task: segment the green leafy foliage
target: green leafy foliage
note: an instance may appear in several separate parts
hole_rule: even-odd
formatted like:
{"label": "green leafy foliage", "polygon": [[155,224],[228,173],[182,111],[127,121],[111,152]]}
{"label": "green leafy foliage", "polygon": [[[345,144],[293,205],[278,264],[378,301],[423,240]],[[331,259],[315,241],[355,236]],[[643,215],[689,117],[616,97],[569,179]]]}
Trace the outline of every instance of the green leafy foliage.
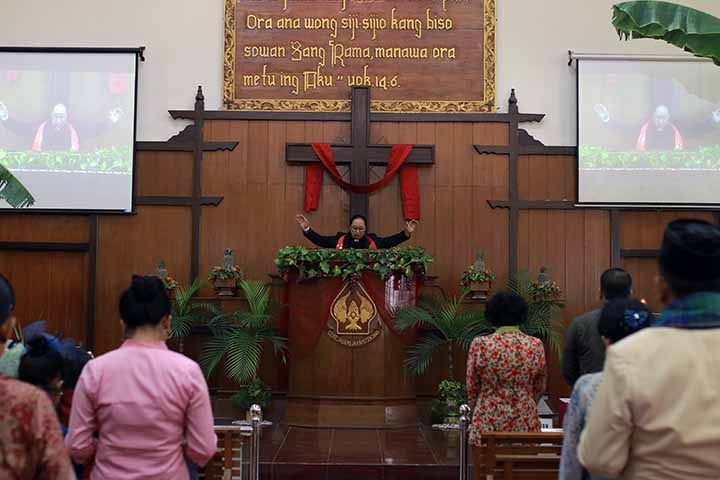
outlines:
{"label": "green leafy foliage", "polygon": [[[176,285],[172,299],[170,338],[177,339],[181,339],[191,334],[193,326],[198,325],[206,324],[214,317],[223,313],[216,305],[205,302],[196,302],[192,300],[196,293],[204,286],[203,282],[196,278],[189,287],[182,286],[173,281]],[[168,282],[165,278],[163,281]]]}
{"label": "green leafy foliage", "polygon": [[463,404],[467,403],[467,398],[466,385],[461,382],[448,380],[444,380],[439,384],[436,398],[431,403],[431,418],[434,423],[444,422],[447,418],[459,417],[459,407]]}
{"label": "green leafy foliage", "polygon": [[[395,321],[395,325],[398,330],[403,331],[419,327],[419,337],[417,343],[408,349],[405,365],[413,374],[420,375],[427,370],[431,363],[434,354],[441,346],[447,346],[452,351],[453,346],[458,346],[464,350],[468,350],[473,338],[483,332],[492,328],[485,318],[484,311],[474,309],[462,311],[461,306],[467,292],[463,292],[460,297],[456,297],[446,300],[438,296],[421,296],[418,301],[417,306],[398,311]],[[449,357],[449,378],[453,378],[452,352]]]}
{"label": "green leafy foliage", "polygon": [[75,152],[71,151],[61,152],[42,152],[30,151],[12,152],[0,150],[0,164],[10,169],[29,169],[55,171],[59,170],[115,173],[121,173],[128,174],[132,173],[132,146],[116,146],[97,150],[90,152]]}
{"label": "green leafy foliage", "polygon": [[257,404],[264,410],[269,407],[272,399],[272,389],[258,378],[257,378],[246,385],[242,386],[238,392],[231,397],[232,402],[235,407],[245,411],[249,410],[251,406]]}
{"label": "green leafy foliage", "polygon": [[634,168],[673,169],[703,169],[716,170],[720,169],[720,145],[715,145],[700,147],[695,150],[663,151],[608,151],[601,147],[589,145],[581,145],[579,157],[582,161],[581,168],[586,169],[630,169]]}
{"label": "green leafy foliage", "polygon": [[226,280],[231,279],[235,279],[238,283],[242,278],[243,274],[242,271],[238,265],[234,265],[229,267],[220,266],[216,266],[212,269],[208,275],[208,279],[212,281],[216,279]]}
{"label": "green leafy foliage", "polygon": [[32,206],[36,200],[26,188],[4,165],[2,154],[0,150],[0,200],[4,200],[14,208],[22,208]]}
{"label": "green leafy foliage", "polygon": [[261,282],[243,279],[239,284],[248,302],[248,310],[215,315],[208,324],[212,336],[204,346],[198,361],[208,377],[221,361],[225,358],[225,373],[231,379],[241,384],[246,384],[256,379],[264,344],[266,341],[272,345],[275,353],[285,364],[286,338],[277,335],[271,325],[274,315],[270,300],[269,287]]}
{"label": "green leafy foliage", "polygon": [[422,247],[396,247],[391,249],[373,250],[347,249],[310,249],[299,246],[288,246],[280,249],[275,262],[281,275],[295,269],[299,272],[301,279],[324,277],[328,278],[339,277],[346,279],[365,270],[375,271],[384,279],[393,274],[398,274],[410,277],[417,275],[424,275],[433,259]]}
{"label": "green leafy foliage", "polygon": [[[445,345],[449,348],[448,365],[448,378],[453,379],[453,357],[452,350],[456,346],[468,351],[473,338],[481,334],[493,332],[495,328],[485,318],[484,310],[474,309],[463,309],[463,301],[468,292],[464,291],[460,296],[446,300],[437,296],[421,296],[416,307],[400,310],[397,314],[395,321],[396,328],[401,332],[418,326],[419,334],[417,342],[407,350],[405,364],[412,373],[420,375],[427,371],[437,350]],[[520,329],[525,333],[548,342],[551,348],[560,356],[562,351],[564,327],[560,314],[563,304],[558,294],[548,297],[537,295],[537,285],[530,272],[521,272],[511,276],[506,289],[523,297],[528,303],[528,320]]]}
{"label": "green leafy foliage", "polygon": [[621,38],[648,38],[662,40],[692,53],[697,56],[711,58],[716,65],[720,65],[720,19],[704,12],[685,6],[663,1],[651,1],[643,0],[622,2],[613,6],[613,16],[612,23]]}

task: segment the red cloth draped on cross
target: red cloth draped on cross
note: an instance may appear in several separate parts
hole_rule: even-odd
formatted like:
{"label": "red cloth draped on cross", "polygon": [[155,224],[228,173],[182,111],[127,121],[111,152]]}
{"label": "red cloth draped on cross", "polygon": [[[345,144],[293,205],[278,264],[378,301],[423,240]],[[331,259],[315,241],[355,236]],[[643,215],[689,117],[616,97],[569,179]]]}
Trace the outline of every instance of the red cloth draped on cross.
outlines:
{"label": "red cloth draped on cross", "polygon": [[412,150],[413,145],[401,144],[393,145],[385,174],[383,178],[377,182],[366,185],[354,185],[344,180],[338,170],[333,155],[331,145],[323,143],[315,143],[311,146],[323,164],[306,166],[305,203],[304,210],[308,212],[317,209],[321,193],[323,174],[323,168],[327,169],[340,186],[355,193],[371,193],[386,185],[399,169],[403,211],[406,220],[418,220],[420,216],[420,203],[417,167],[413,165],[403,165]]}

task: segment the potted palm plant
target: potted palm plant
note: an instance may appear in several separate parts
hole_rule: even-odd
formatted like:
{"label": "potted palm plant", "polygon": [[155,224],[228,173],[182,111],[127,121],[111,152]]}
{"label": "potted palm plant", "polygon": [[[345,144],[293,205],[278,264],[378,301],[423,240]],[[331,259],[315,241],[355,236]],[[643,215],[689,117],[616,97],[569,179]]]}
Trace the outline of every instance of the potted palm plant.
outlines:
{"label": "potted palm plant", "polygon": [[422,375],[429,367],[436,352],[442,347],[447,347],[448,362],[447,379],[441,383],[438,394],[432,405],[432,415],[435,420],[447,423],[456,423],[459,415],[458,408],[465,397],[465,382],[455,381],[454,374],[454,355],[458,348],[467,351],[473,338],[479,335],[492,332],[493,328],[485,319],[484,311],[476,309],[462,310],[462,304],[468,292],[466,289],[460,296],[446,300],[438,296],[421,296],[416,307],[399,310],[394,323],[400,332],[418,327],[419,337],[415,345],[408,349],[405,365],[414,375]]}
{"label": "potted palm plant", "polygon": [[273,310],[271,305],[269,287],[263,282],[244,280],[238,284],[247,299],[248,311],[238,311],[219,315],[213,318],[208,325],[212,336],[204,345],[198,361],[208,378],[223,359],[226,373],[229,378],[242,386],[240,392],[234,395],[233,400],[235,404],[244,408],[256,403],[269,406],[268,388],[257,375],[263,348],[268,342],[284,364],[287,339],[276,334],[272,326]]}
{"label": "potted palm plant", "polygon": [[[197,302],[192,300],[197,292],[205,286],[204,282],[197,278],[188,286],[183,286],[175,282],[174,287],[174,293],[171,297],[171,325],[169,334],[169,338],[178,342],[178,351],[183,352],[184,348],[184,338],[190,335],[194,326],[206,324],[210,322],[212,318],[222,314],[221,310],[214,304],[206,302]],[[167,288],[167,280],[164,280]]]}

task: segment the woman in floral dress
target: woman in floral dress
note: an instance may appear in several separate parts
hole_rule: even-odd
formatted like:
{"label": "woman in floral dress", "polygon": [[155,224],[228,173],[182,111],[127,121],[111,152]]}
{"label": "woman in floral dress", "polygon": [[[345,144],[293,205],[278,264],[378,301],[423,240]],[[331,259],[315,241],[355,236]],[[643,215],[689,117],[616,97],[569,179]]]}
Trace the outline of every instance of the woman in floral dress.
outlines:
{"label": "woman in floral dress", "polygon": [[[486,307],[486,318],[497,328],[494,334],[475,338],[470,348],[467,364],[467,385],[468,401],[473,413],[469,433],[475,465],[482,464],[480,433],[488,431],[504,431],[529,432],[540,431],[540,421],[536,404],[545,390],[547,374],[544,347],[540,340],[522,333],[518,327],[527,320],[528,306],[522,297],[514,293],[502,292],[492,296]],[[480,479],[482,475],[481,469],[475,468],[475,478]]]}

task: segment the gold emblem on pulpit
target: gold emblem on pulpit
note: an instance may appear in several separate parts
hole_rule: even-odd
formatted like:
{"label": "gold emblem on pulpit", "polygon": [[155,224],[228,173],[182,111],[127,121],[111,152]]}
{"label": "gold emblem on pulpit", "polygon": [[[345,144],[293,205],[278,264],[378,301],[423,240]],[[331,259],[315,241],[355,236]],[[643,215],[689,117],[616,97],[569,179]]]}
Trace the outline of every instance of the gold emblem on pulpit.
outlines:
{"label": "gold emblem on pulpit", "polygon": [[335,325],[328,321],[328,335],[334,340],[346,346],[353,347],[361,346],[370,342],[380,334],[379,323],[377,319],[377,307],[363,286],[361,282],[352,280],[345,283],[333,302],[330,311],[330,315]]}

